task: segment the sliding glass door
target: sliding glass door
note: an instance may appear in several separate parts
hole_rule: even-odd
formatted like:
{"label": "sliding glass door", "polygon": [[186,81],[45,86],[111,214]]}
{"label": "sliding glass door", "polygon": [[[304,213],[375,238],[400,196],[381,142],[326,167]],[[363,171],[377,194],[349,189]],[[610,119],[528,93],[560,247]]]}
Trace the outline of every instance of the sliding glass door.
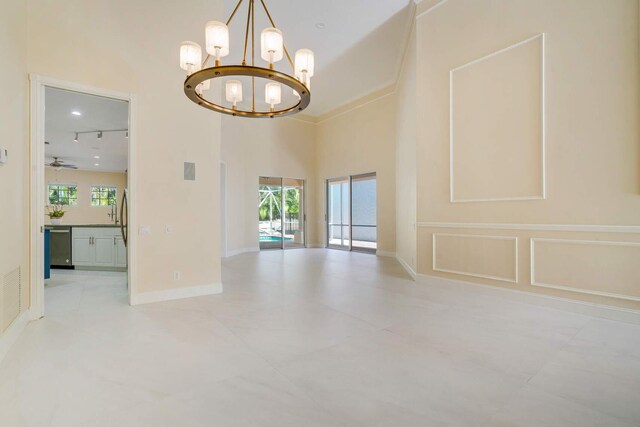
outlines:
{"label": "sliding glass door", "polygon": [[277,249],[305,247],[305,222],[306,216],[304,210],[304,180],[275,177],[259,177],[259,190],[258,211],[259,243],[260,249]]}
{"label": "sliding glass door", "polygon": [[377,202],[376,173],[336,178],[327,180],[327,247],[337,249],[375,252],[377,247]]}
{"label": "sliding glass door", "polygon": [[352,238],[352,250],[370,251],[375,252],[377,245],[377,218],[376,205],[377,201],[376,174],[372,174],[360,175],[351,177],[351,194],[352,228],[351,232]]}
{"label": "sliding glass door", "polygon": [[290,248],[305,248],[305,220],[306,214],[304,211],[304,181],[299,179],[284,178],[283,183],[284,229],[284,238],[283,243],[285,249]]}
{"label": "sliding glass door", "polygon": [[348,177],[332,179],[327,181],[327,239],[328,247],[340,249],[350,249],[350,182]]}

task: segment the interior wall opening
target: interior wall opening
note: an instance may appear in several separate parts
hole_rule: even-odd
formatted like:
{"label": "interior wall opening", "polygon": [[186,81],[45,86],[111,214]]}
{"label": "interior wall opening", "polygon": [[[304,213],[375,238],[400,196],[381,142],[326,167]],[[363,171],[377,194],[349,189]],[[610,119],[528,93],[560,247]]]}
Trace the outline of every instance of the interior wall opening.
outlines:
{"label": "interior wall opening", "polygon": [[41,146],[34,158],[35,175],[39,178],[32,183],[34,198],[32,227],[36,251],[32,255],[36,276],[33,299],[40,317],[46,312],[52,315],[60,311],[73,310],[91,304],[92,296],[103,298],[104,305],[129,303],[129,263],[127,226],[129,217],[129,174],[130,102],[125,99],[118,99],[55,86],[41,85],[35,88],[41,92],[35,117],[39,124],[34,143]]}

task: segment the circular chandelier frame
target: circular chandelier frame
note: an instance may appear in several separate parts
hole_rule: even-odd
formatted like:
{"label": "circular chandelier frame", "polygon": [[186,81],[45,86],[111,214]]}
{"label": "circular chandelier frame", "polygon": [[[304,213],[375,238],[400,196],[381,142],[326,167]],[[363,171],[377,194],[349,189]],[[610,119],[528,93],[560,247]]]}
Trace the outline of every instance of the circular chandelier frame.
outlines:
{"label": "circular chandelier frame", "polygon": [[[283,42],[283,50],[292,69],[292,75],[274,69],[272,64],[267,68],[255,66],[255,0],[248,0],[248,8],[245,35],[243,60],[241,65],[221,65],[219,59],[215,60],[214,66],[206,67],[212,55],[208,54],[203,62],[200,70],[188,75],[184,82],[184,91],[186,96],[195,103],[205,108],[228,115],[252,118],[268,118],[281,117],[294,114],[304,110],[310,103],[311,98],[309,89],[302,81],[295,77],[295,66],[287,49]],[[247,76],[252,78],[251,110],[243,110],[236,107],[229,108],[206,99],[198,88],[201,83],[210,80],[230,76]],[[272,109],[268,111],[257,111],[255,105],[255,78],[262,78],[286,85],[297,93],[300,99],[296,104],[290,107],[281,109]],[[244,0],[239,0],[226,23],[227,27],[230,24]],[[259,0],[272,26],[277,28],[267,8],[264,0]],[[247,65],[247,56],[249,45],[249,37],[251,33],[251,65]]]}
{"label": "circular chandelier frame", "polygon": [[[306,86],[297,79],[287,74],[272,69],[243,65],[230,65],[226,66],[221,66],[205,68],[187,77],[184,84],[184,91],[187,97],[197,104],[205,108],[229,115],[246,117],[269,118],[279,117],[295,114],[305,109],[310,104],[310,94]],[[255,111],[255,95],[252,105],[253,107],[251,111],[230,108],[210,101],[201,96],[196,89],[199,84],[205,81],[212,79],[220,78],[226,76],[249,76],[253,78],[262,78],[274,81],[283,84],[296,91],[300,96],[300,101],[291,107],[284,109],[269,111]]]}

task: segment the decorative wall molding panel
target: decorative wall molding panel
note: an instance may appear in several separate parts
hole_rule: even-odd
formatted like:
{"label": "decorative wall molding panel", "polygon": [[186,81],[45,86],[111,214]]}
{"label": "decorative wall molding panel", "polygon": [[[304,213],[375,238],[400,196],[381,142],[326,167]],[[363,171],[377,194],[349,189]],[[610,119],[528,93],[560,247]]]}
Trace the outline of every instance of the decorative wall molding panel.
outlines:
{"label": "decorative wall molding panel", "polygon": [[640,243],[637,242],[532,238],[530,242],[531,246],[531,285],[535,286],[636,301],[640,301]]}
{"label": "decorative wall molding panel", "polygon": [[546,199],[544,81],[544,34],[540,34],[450,70],[450,202],[512,201]]}
{"label": "decorative wall molding panel", "polygon": [[432,270],[442,272],[502,281],[512,283],[518,283],[518,238],[509,236],[497,236],[453,234],[432,233]]}
{"label": "decorative wall molding panel", "polygon": [[570,232],[591,232],[614,233],[640,233],[640,226],[634,225],[592,225],[570,224],[518,224],[496,223],[455,223],[433,222],[418,222],[416,227],[423,228],[438,228],[461,229],[493,229],[516,230],[541,231]]}

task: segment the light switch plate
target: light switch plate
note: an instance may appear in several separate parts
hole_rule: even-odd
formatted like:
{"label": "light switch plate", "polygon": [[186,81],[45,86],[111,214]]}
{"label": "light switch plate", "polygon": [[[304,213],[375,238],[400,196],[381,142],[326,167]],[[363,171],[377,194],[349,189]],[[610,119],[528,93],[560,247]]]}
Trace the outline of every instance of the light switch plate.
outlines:
{"label": "light switch plate", "polygon": [[7,162],[8,156],[8,151],[6,148],[0,147],[0,164],[4,164]]}
{"label": "light switch plate", "polygon": [[150,235],[151,233],[151,226],[149,225],[140,225],[139,228],[139,234],[142,235]]}

